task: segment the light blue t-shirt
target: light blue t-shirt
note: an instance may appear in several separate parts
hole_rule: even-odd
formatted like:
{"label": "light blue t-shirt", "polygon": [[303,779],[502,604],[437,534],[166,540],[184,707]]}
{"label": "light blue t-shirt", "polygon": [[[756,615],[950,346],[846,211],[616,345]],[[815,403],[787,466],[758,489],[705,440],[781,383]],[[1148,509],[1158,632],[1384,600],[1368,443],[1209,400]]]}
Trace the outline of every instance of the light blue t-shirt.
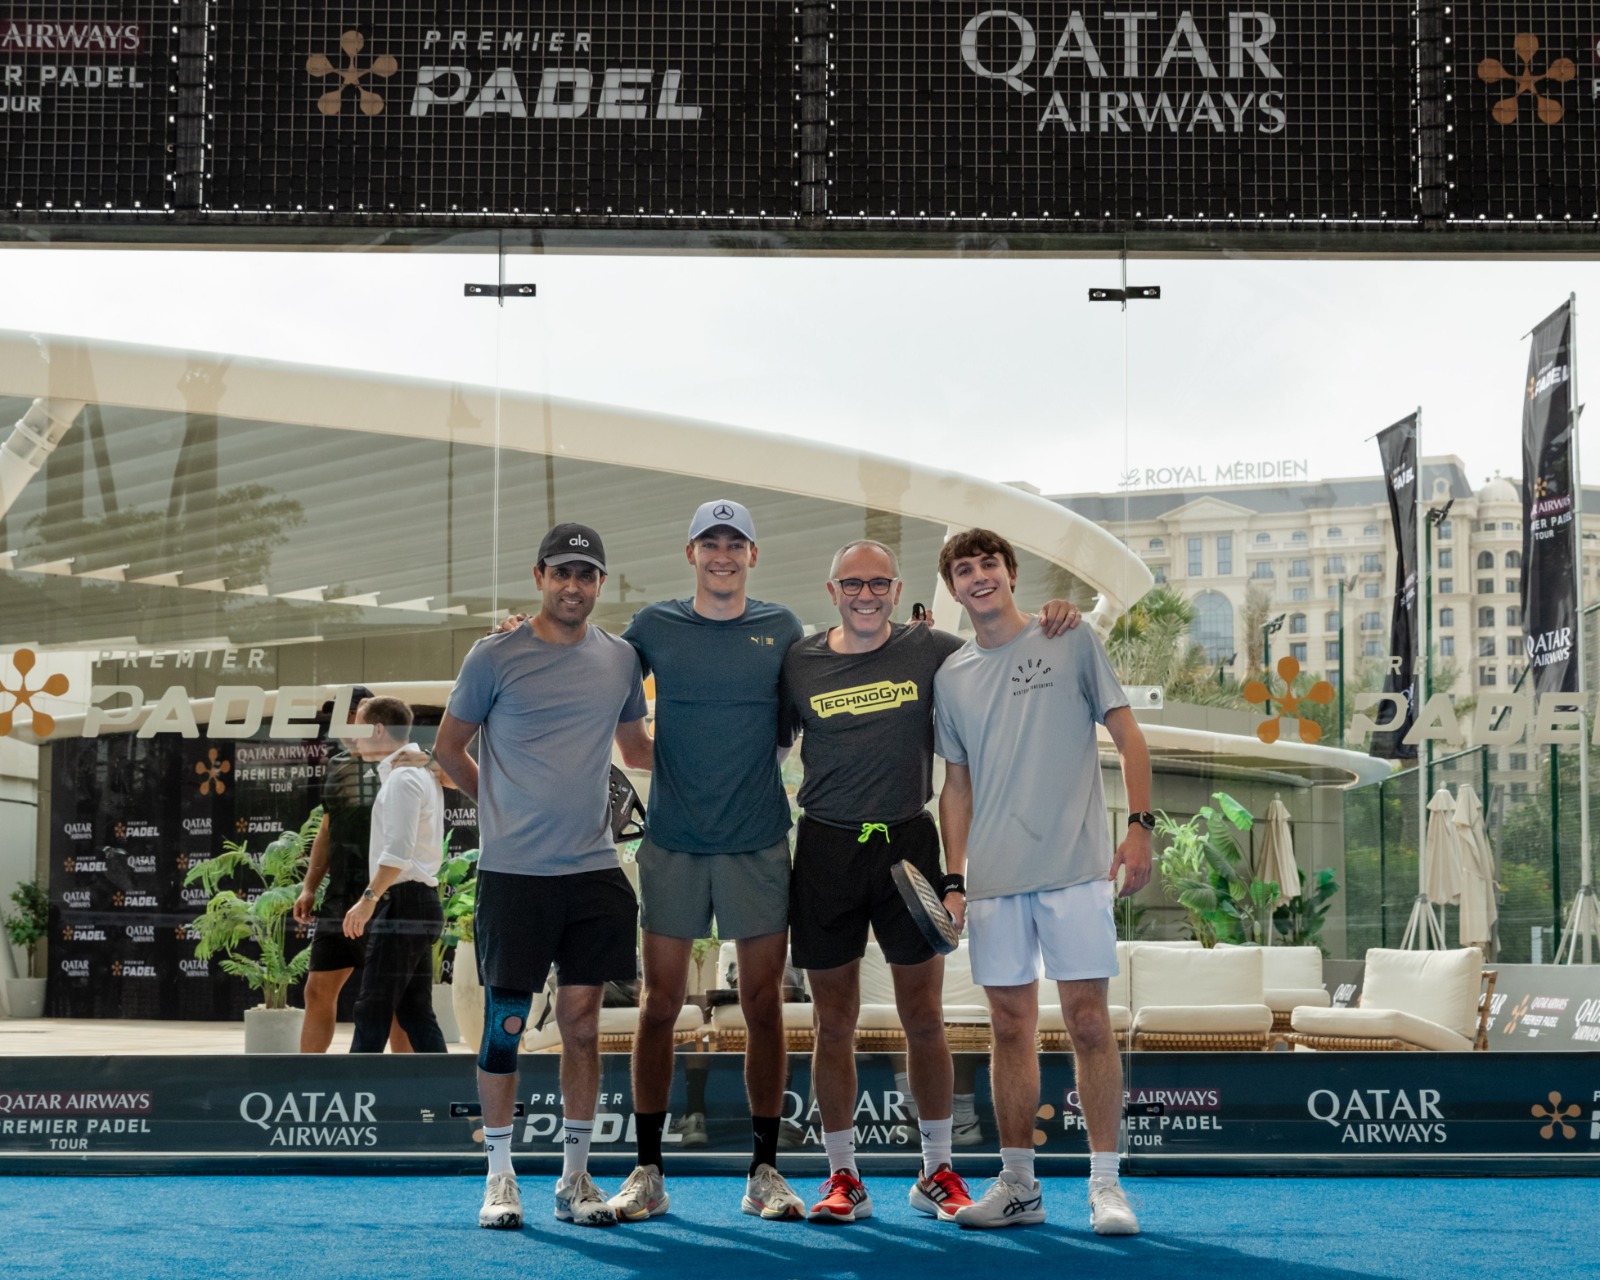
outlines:
{"label": "light blue t-shirt", "polygon": [[945,661],[934,681],[936,749],[948,762],[969,767],[973,791],[973,820],[968,839],[966,875],[969,899],[989,898],[1061,888],[1108,877],[1113,857],[1094,727],[1112,710],[1129,704],[1099,639],[1085,626],[1046,639],[1036,618],[1007,644],[987,650],[970,641]]}
{"label": "light blue t-shirt", "polygon": [[686,598],[645,606],[622,635],[639,651],[646,673],[655,676],[654,764],[647,814],[648,837],[661,848],[688,853],[743,853],[769,848],[784,837],[792,822],[776,756],[780,740],[778,687],[784,656],[804,632],[798,618],[784,606],[749,600],[741,617],[723,622],[702,617]]}
{"label": "light blue t-shirt", "polygon": [[571,645],[548,644],[528,625],[480,639],[466,657],[449,701],[448,711],[462,722],[480,725],[478,810],[481,842],[480,868],[513,874],[549,876],[605,869],[619,865],[610,827],[609,781],[615,727],[643,718],[647,711],[638,657],[628,643],[590,624],[583,640]]}

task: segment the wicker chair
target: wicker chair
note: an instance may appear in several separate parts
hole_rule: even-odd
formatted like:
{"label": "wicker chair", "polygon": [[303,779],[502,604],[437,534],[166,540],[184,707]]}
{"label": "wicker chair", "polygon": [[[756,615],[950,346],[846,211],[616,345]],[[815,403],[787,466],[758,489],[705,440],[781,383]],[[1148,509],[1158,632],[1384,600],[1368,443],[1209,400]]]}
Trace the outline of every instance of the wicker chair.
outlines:
{"label": "wicker chair", "polygon": [[1351,1009],[1296,1009],[1287,1041],[1294,1047],[1320,1051],[1481,1051],[1488,1050],[1487,1021],[1498,971],[1483,967],[1481,951],[1475,947],[1435,953],[1374,948],[1367,953],[1361,1005]]}
{"label": "wicker chair", "polygon": [[[748,1042],[747,1026],[741,1007],[736,1003],[717,1007],[712,1011],[710,1047],[717,1052],[744,1053]],[[813,1005],[809,1003],[785,1003],[781,1006],[786,1050],[791,1053],[810,1053],[814,1047],[815,1035],[813,1016]]]}
{"label": "wicker chair", "polygon": [[1133,1049],[1163,1051],[1266,1051],[1271,1045],[1272,1012],[1264,1000],[1262,948],[1201,949],[1140,945],[1128,947],[1128,975],[1133,1011],[1131,1037]]}

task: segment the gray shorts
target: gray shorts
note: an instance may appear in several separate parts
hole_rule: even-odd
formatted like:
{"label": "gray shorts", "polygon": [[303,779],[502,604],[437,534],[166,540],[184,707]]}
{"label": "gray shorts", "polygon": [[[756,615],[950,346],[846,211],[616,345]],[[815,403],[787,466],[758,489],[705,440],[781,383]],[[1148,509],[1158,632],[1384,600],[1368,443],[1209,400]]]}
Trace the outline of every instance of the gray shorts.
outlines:
{"label": "gray shorts", "polygon": [[741,940],[787,932],[791,854],[787,835],[768,848],[746,853],[702,854],[671,851],[656,846],[646,835],[637,852],[641,906],[641,926],[644,931],[672,938],[695,939],[711,936],[714,916],[717,934],[724,940]]}

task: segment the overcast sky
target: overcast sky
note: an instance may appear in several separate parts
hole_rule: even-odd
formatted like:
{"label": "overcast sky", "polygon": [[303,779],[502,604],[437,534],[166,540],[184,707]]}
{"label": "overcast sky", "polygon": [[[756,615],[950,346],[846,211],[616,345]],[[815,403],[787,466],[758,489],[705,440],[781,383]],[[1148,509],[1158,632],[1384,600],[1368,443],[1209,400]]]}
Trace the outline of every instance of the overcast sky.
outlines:
{"label": "overcast sky", "polygon": [[1162,285],[1161,301],[1133,303],[1126,320],[1116,304],[1089,304],[1088,287],[1120,283],[1117,260],[918,259],[577,256],[514,257],[507,278],[538,283],[537,301],[466,300],[462,283],[496,278],[492,254],[1,250],[0,328],[85,335],[488,383],[829,440],[998,480],[1027,480],[1048,493],[1115,489],[1126,465],[1214,468],[1235,461],[1306,459],[1313,478],[1377,473],[1376,447],[1366,437],[1421,405],[1425,453],[1461,455],[1475,485],[1497,470],[1519,475],[1520,390],[1526,375],[1528,329],[1574,291],[1579,295],[1579,396],[1600,364],[1580,358],[1600,340],[1582,308],[1600,295],[1600,263],[1200,260],[1134,260],[1129,281]]}

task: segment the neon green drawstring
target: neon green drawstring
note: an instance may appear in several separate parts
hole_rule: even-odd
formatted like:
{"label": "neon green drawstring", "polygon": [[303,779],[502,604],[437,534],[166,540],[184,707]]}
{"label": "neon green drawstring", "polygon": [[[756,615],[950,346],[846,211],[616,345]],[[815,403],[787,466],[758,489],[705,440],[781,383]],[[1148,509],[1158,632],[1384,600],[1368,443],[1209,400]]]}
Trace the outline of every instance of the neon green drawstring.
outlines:
{"label": "neon green drawstring", "polygon": [[890,843],[889,829],[886,823],[868,823],[864,822],[861,826],[861,831],[858,837],[858,843],[867,843],[874,831],[882,833],[886,843]]}

